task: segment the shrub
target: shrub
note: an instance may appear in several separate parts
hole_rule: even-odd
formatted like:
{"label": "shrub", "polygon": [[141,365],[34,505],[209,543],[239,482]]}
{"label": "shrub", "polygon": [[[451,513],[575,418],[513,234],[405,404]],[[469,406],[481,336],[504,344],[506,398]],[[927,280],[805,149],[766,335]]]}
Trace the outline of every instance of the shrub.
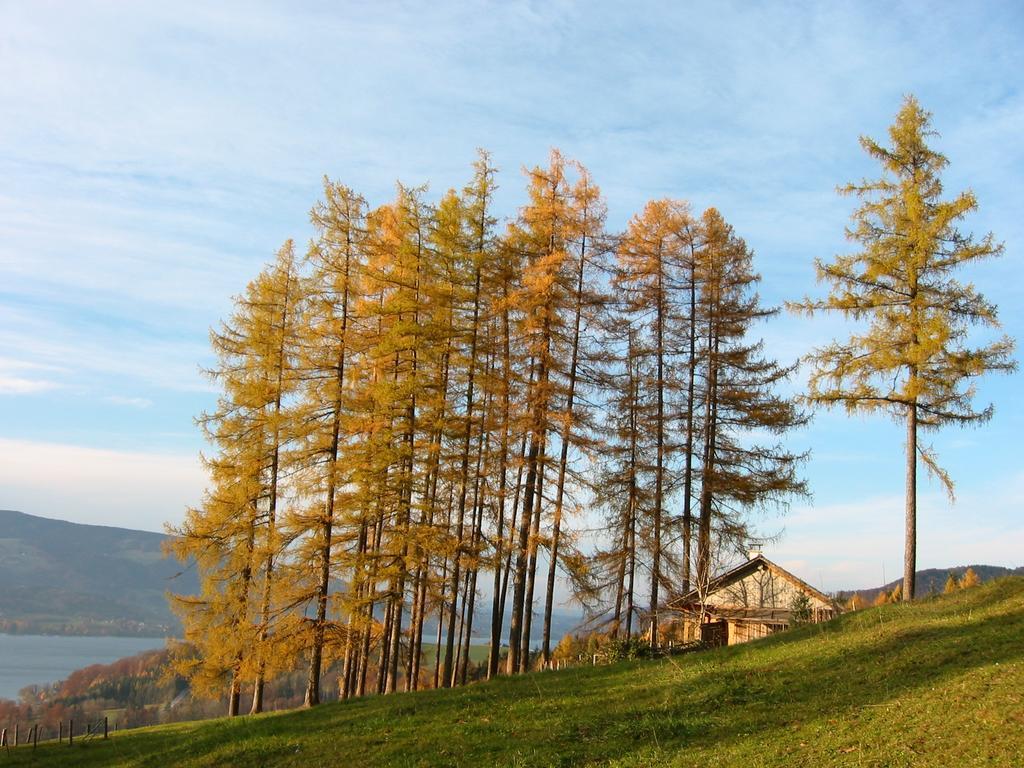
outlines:
{"label": "shrub", "polygon": [[620,638],[611,639],[606,646],[606,651],[610,661],[617,661],[649,658],[651,654],[651,649],[649,643],[645,640],[639,637]]}
{"label": "shrub", "polygon": [[804,593],[800,591],[794,598],[791,604],[791,609],[792,613],[791,620],[791,627],[799,626],[811,623],[813,616],[810,598]]}

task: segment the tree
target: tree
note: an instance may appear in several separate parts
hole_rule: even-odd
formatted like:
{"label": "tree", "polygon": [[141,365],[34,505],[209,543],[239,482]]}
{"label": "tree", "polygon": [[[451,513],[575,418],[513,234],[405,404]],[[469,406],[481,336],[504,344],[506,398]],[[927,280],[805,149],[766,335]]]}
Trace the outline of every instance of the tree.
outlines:
{"label": "tree", "polygon": [[248,322],[242,339],[238,342],[241,354],[248,357],[247,363],[251,368],[245,389],[235,394],[241,405],[253,410],[260,437],[253,443],[265,445],[262,468],[265,476],[265,512],[261,529],[262,536],[257,538],[255,548],[256,560],[262,570],[263,580],[258,633],[255,644],[256,666],[251,714],[261,713],[263,706],[263,694],[267,670],[275,661],[267,647],[272,622],[281,615],[273,610],[276,561],[284,546],[278,528],[278,510],[281,493],[280,483],[284,473],[284,448],[289,439],[293,421],[289,416],[286,402],[296,388],[295,365],[298,329],[301,325],[301,283],[296,268],[293,242],[289,239],[278,252],[275,262],[251,284],[244,305]]}
{"label": "tree", "polygon": [[596,463],[592,492],[606,513],[604,520],[606,540],[591,557],[589,586],[578,596],[584,604],[594,604],[594,613],[610,610],[609,624],[611,637],[632,636],[638,563],[638,540],[646,539],[638,529],[651,505],[651,468],[656,465],[653,458],[654,444],[651,431],[641,427],[642,395],[639,384],[650,372],[643,369],[644,359],[637,353],[636,332],[625,313],[615,311],[607,319],[606,344],[610,349],[604,357],[605,366],[600,381],[607,403],[601,427],[602,439],[597,451],[602,459]]}
{"label": "tree", "polygon": [[311,220],[318,233],[305,260],[310,268],[308,308],[302,328],[301,365],[303,377],[303,401],[296,418],[304,426],[305,452],[311,471],[306,473],[304,493],[315,498],[311,510],[296,521],[302,532],[308,532],[298,559],[303,568],[293,575],[296,582],[309,581],[309,589],[292,599],[313,601],[315,611],[311,626],[310,653],[305,706],[314,706],[320,702],[320,680],[328,615],[328,602],[331,582],[338,507],[347,508],[344,490],[348,484],[345,449],[347,444],[346,366],[351,363],[349,345],[352,326],[353,296],[357,293],[364,232],[365,200],[349,188],[324,179],[324,199],[311,210]]}
{"label": "tree", "polygon": [[[273,659],[267,648],[271,623],[280,616],[272,610],[275,565],[283,547],[277,522],[284,445],[288,442],[290,420],[285,403],[294,390],[296,339],[302,298],[291,240],[279,250],[275,262],[263,270],[236,301],[232,317],[210,336],[218,364],[208,374],[224,389],[216,410],[198,420],[218,455],[204,461],[211,479],[202,507],[188,511],[184,525],[170,531],[178,536],[171,549],[181,560],[196,558],[201,578],[201,595],[175,597],[173,603],[184,620],[186,638],[200,647],[200,659],[186,670],[199,689],[210,689],[220,674],[230,672],[229,715],[238,714],[241,679],[246,672],[254,677],[253,712],[261,711],[264,681]],[[262,590],[256,582],[262,574]]]}
{"label": "tree", "polygon": [[649,357],[652,376],[639,386],[652,390],[654,408],[647,412],[640,427],[654,434],[654,490],[652,504],[650,607],[652,648],[658,645],[659,592],[663,578],[662,567],[667,470],[670,457],[669,424],[678,418],[671,403],[672,386],[669,375],[669,349],[677,326],[674,295],[680,292],[685,247],[679,236],[689,216],[685,202],[670,200],[648,202],[642,213],[631,219],[619,248],[619,268],[614,284],[626,294],[627,311],[635,327],[642,330],[639,355]]}
{"label": "tree", "polygon": [[795,627],[811,623],[813,618],[813,613],[810,599],[807,594],[801,591],[794,595],[791,605],[791,626]]}
{"label": "tree", "polygon": [[955,592],[959,589],[958,581],[955,575],[951,572],[949,573],[943,589],[943,594],[951,594]]}
{"label": "tree", "polygon": [[[755,288],[761,277],[753,270],[753,254],[716,209],[708,209],[702,217],[703,246],[699,252],[695,275],[698,285],[696,309],[702,346],[698,369],[703,380],[698,541],[696,580],[698,586],[711,580],[712,532],[741,544],[747,538],[745,513],[769,503],[784,504],[791,495],[805,495],[808,489],[796,470],[807,455],[790,452],[781,441],[782,434],[807,422],[807,416],[798,409],[794,399],[775,392],[796,367],[783,366],[764,355],[763,342],[749,338],[755,323],[776,314],[777,310],[762,306]],[[761,443],[750,439],[755,431],[777,438],[779,442]]]}
{"label": "tree", "polygon": [[945,201],[940,174],[949,161],[929,146],[931,115],[908,95],[888,132],[892,146],[886,147],[869,138],[860,138],[865,152],[882,165],[883,175],[877,180],[845,185],[839,192],[860,199],[846,236],[862,250],[835,258],[832,263],[816,260],[817,277],[832,287],[826,299],[807,299],[790,305],[792,309],[810,315],[820,311],[838,312],[849,319],[868,322],[867,331],[814,350],[808,358],[812,366],[807,399],[824,407],[843,406],[848,413],[881,411],[906,424],[905,534],[903,600],[913,600],[915,588],[917,521],[917,468],[919,458],[952,497],[953,483],[932,449],[918,444],[920,430],[934,431],[947,424],[977,424],[991,419],[993,406],[975,409],[973,380],[989,371],[1013,371],[1013,342],[1006,336],[989,344],[972,348],[967,335],[972,326],[999,328],[996,310],[971,284],[957,280],[959,269],[1003,252],[990,233],[979,241],[957,229],[963,217],[977,209],[977,200],[969,190]]}
{"label": "tree", "polygon": [[980,577],[977,574],[972,568],[968,567],[960,581],[959,584],[960,589],[965,589],[977,586],[981,583]]}
{"label": "tree", "polygon": [[606,210],[599,190],[584,167],[576,163],[579,178],[572,191],[573,201],[573,225],[570,235],[575,247],[572,254],[575,283],[571,290],[571,339],[569,343],[569,364],[567,372],[560,439],[560,456],[558,466],[550,543],[542,641],[542,658],[546,664],[551,658],[551,628],[556,576],[562,542],[562,522],[569,468],[570,447],[581,442],[580,432],[588,420],[587,407],[577,402],[581,351],[581,328],[585,315],[592,315],[597,302],[596,293],[588,287],[588,267],[593,258],[592,251],[600,251]]}
{"label": "tree", "polygon": [[508,669],[510,673],[525,672],[529,664],[534,583],[549,435],[557,430],[560,423],[556,410],[561,390],[559,373],[564,370],[566,328],[573,291],[573,260],[570,255],[573,213],[571,189],[566,176],[566,162],[558,151],[552,151],[549,167],[529,170],[528,202],[509,229],[506,246],[520,252],[523,263],[520,286],[512,298],[518,318],[517,335],[530,360],[523,429],[528,438],[518,535],[516,540],[512,606],[510,616]]}

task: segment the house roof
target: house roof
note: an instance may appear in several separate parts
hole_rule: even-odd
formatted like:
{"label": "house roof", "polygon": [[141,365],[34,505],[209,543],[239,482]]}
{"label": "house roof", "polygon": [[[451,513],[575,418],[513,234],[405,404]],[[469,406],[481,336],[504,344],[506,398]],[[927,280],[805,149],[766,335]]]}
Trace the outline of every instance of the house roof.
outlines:
{"label": "house roof", "polygon": [[[733,583],[737,582],[761,569],[767,570],[777,577],[788,581],[802,591],[830,605],[835,604],[831,598],[780,566],[769,560],[762,554],[758,554],[747,562],[713,579],[709,585],[707,594],[711,594]],[[671,600],[667,603],[667,608],[685,609],[687,606],[700,603],[700,592],[697,588]]]}

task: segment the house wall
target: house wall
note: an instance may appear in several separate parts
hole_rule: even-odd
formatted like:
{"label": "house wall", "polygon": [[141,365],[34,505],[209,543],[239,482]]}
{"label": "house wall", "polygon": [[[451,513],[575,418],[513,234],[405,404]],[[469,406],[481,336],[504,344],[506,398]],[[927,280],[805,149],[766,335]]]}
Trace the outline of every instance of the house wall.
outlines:
{"label": "house wall", "polygon": [[[722,608],[761,608],[790,610],[797,595],[804,591],[788,579],[776,576],[768,568],[761,568],[755,572],[714,592],[708,597],[707,604]],[[831,612],[832,606],[812,594],[808,593],[811,609]]]}

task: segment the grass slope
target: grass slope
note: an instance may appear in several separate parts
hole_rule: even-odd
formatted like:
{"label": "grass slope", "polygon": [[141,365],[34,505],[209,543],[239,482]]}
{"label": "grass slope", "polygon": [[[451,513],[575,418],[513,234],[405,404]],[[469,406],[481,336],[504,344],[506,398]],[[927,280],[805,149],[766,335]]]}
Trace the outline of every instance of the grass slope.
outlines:
{"label": "grass slope", "polygon": [[1020,765],[1024,751],[1024,578],[1008,578],[950,596],[914,604],[870,609],[754,643],[673,659],[533,674],[450,691],[434,691],[370,698],[302,711],[161,727],[122,733],[108,741],[76,745],[13,750],[5,765],[186,766],[549,766],[597,765],[620,766],[1003,766]]}

